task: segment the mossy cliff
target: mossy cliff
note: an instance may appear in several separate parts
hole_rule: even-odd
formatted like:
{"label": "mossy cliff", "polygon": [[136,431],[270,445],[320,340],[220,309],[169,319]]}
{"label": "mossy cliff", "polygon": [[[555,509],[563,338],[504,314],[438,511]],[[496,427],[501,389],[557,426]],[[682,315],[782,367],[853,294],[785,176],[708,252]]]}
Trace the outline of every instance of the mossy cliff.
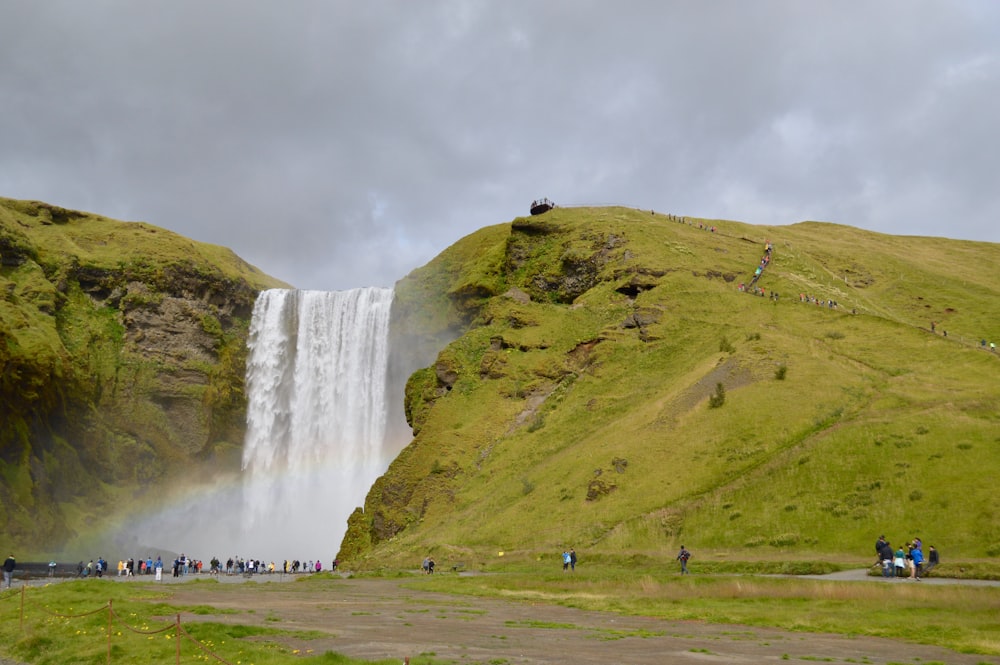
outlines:
{"label": "mossy cliff", "polygon": [[195,242],[150,224],[118,221],[37,202],[0,199],[0,448],[0,522],[6,543],[23,553],[59,552],[104,520],[155,494],[156,487],[174,474],[234,462],[242,442],[245,413],[243,381],[248,323],[259,289],[284,285],[241,260],[228,249]]}
{"label": "mossy cliff", "polygon": [[[683,543],[707,553],[786,557],[793,551],[829,556],[868,552],[878,534],[943,542],[952,556],[1000,556],[1000,504],[991,482],[1000,470],[1000,360],[979,343],[1000,338],[1000,290],[994,277],[1000,251],[997,244],[875,234],[846,226],[810,222],[778,227],[684,218],[620,208],[557,210],[483,229],[463,239],[397,284],[393,344],[440,350],[409,376],[404,410],[416,436],[372,488],[363,508],[354,512],[339,556],[352,566],[411,565],[430,552],[442,562],[483,562],[500,551],[534,557],[572,546],[594,555],[661,554]],[[756,288],[747,288],[770,242],[773,247]]]}

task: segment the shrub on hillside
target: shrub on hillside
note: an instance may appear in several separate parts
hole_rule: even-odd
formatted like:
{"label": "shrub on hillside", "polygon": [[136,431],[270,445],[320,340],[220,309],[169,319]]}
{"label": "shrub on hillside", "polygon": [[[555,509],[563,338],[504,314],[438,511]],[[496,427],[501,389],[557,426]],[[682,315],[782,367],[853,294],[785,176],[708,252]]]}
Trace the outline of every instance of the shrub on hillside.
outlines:
{"label": "shrub on hillside", "polygon": [[534,483],[530,481],[527,477],[521,477],[522,489],[522,494],[527,495],[534,491],[535,487]]}
{"label": "shrub on hillside", "polygon": [[709,408],[719,408],[724,404],[726,395],[725,389],[722,383],[720,381],[716,386],[715,392],[709,397]]}

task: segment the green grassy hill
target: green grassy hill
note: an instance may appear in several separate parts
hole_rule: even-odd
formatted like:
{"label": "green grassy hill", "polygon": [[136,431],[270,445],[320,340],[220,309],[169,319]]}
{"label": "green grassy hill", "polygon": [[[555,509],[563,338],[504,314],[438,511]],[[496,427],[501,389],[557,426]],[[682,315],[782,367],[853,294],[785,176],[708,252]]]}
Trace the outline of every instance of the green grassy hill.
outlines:
{"label": "green grassy hill", "polygon": [[[414,373],[407,387],[407,415],[417,434],[353,516],[340,556],[358,565],[411,564],[429,551],[443,561],[548,554],[573,546],[591,556],[661,555],[684,544],[700,553],[751,558],[867,556],[880,532],[897,544],[918,535],[952,557],[1000,557],[1000,502],[992,486],[1000,466],[1000,357],[978,347],[980,340],[1000,340],[1000,288],[995,281],[1000,245],[933,238],[888,236],[839,225],[810,222],[776,228],[720,220],[683,219],[624,208],[556,209],[546,214],[491,227],[466,237],[397,285],[397,332],[408,340],[452,338],[432,366]],[[770,240],[773,258],[758,281],[766,296],[744,291]],[[724,402],[714,409],[708,403],[722,385]]]}
{"label": "green grassy hill", "polygon": [[72,552],[75,542],[96,532],[103,522],[142,504],[175,474],[189,474],[219,458],[238,458],[245,421],[243,382],[247,327],[258,290],[284,285],[241,260],[228,249],[193,241],[148,223],[119,221],[38,202],[0,198],[0,502],[4,507],[0,521],[4,542],[24,557]]}

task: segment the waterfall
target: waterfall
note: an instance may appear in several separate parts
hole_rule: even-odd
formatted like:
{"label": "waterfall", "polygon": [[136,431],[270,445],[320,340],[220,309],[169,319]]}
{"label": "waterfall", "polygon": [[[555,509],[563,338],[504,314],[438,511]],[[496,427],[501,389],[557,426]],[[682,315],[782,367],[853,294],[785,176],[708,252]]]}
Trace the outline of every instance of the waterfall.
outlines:
{"label": "waterfall", "polygon": [[243,453],[243,508],[241,540],[247,556],[306,560],[320,558],[327,569],[340,546],[350,513],[362,503],[372,483],[387,467],[395,450],[386,450],[388,400],[386,390],[389,315],[394,292],[390,289],[367,288],[338,292],[267,290],[257,298],[249,333],[246,385],[248,399],[246,436]]}

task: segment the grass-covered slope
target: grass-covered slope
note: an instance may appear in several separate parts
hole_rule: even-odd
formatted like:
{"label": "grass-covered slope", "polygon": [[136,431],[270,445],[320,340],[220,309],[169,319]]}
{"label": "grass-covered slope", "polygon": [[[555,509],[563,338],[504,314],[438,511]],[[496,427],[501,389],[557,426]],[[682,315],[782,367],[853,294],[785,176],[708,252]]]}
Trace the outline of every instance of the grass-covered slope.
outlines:
{"label": "grass-covered slope", "polygon": [[53,552],[97,526],[101,520],[141,502],[144,494],[176,469],[190,467],[192,461],[239,449],[246,406],[242,390],[246,330],[257,291],[282,284],[244,262],[226,248],[198,243],[150,224],[122,222],[37,202],[0,199],[0,503],[6,507],[0,520],[6,543],[23,553]]}
{"label": "grass-covered slope", "polygon": [[[550,552],[569,547],[618,556],[688,548],[755,557],[788,556],[791,550],[817,557],[868,554],[879,532],[895,543],[919,535],[952,557],[1000,556],[1000,502],[992,486],[1000,467],[1000,359],[978,344],[1000,338],[1000,288],[995,281],[1000,245],[933,238],[889,236],[821,222],[769,228],[717,220],[685,220],[623,208],[562,209],[473,233],[397,285],[398,330],[462,334],[441,351],[434,365],[413,374],[407,389],[407,415],[417,434],[352,518],[340,556],[359,563],[407,562],[428,551],[450,561],[497,551]],[[773,244],[772,260],[757,283],[765,295],[742,291],[764,254],[767,240]]]}

